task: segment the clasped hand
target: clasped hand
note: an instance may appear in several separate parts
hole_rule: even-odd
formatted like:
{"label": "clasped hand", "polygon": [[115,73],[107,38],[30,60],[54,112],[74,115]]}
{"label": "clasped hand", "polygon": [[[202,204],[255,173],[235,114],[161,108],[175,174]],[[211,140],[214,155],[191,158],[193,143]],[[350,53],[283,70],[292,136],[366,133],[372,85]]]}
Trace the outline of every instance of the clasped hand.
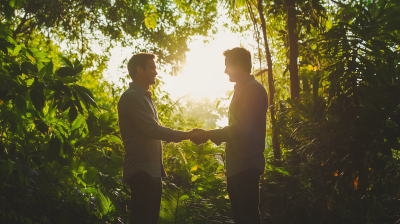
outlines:
{"label": "clasped hand", "polygon": [[197,129],[192,129],[192,130],[188,132],[188,136],[190,140],[191,141],[197,145],[202,144],[206,142],[210,139],[209,133],[210,132],[202,129],[199,129],[195,128]]}

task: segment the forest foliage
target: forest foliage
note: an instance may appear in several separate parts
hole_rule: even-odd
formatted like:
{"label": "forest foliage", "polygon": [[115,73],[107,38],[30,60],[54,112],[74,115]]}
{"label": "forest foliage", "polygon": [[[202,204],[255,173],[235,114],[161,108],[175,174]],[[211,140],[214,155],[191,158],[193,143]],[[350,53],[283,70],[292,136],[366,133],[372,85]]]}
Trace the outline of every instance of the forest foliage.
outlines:
{"label": "forest foliage", "polygon": [[[0,119],[1,123],[0,156],[0,220],[4,223],[128,223],[130,207],[130,189],[122,180],[122,165],[124,150],[119,132],[116,108],[119,96],[126,87],[119,87],[101,79],[110,57],[109,51],[114,45],[135,46],[134,53],[146,50],[159,54],[159,64],[170,68],[175,75],[185,58],[188,40],[195,35],[210,35],[217,31],[214,27],[219,8],[223,8],[230,19],[230,28],[237,32],[249,31],[254,33],[254,73],[259,72],[257,78],[270,91],[271,85],[275,88],[274,103],[276,123],[268,125],[265,152],[267,166],[260,183],[260,210],[263,223],[395,223],[400,221],[400,38],[399,32],[400,6],[399,1],[295,1],[296,11],[287,10],[291,0],[239,1],[180,1],[176,0],[148,1],[82,1],[64,0],[50,1],[0,0]],[[224,172],[225,158],[224,145],[216,146],[210,142],[197,146],[188,141],[177,143],[164,143],[164,162],[168,176],[164,179],[160,223],[232,223]],[[164,84],[160,80],[151,90],[158,109],[161,123],[168,127],[184,130],[195,128],[215,129],[217,120],[225,114],[227,109],[212,102],[174,101],[159,87]],[[296,71],[289,68],[293,43],[289,41],[289,33],[298,37],[298,59],[299,97],[291,98],[291,79]],[[262,36],[262,28],[266,30],[272,61],[267,63]],[[272,134],[274,130],[279,144],[279,164],[273,149]],[[287,26],[287,13],[295,13],[296,27]],[[101,55],[91,49],[92,43],[100,43],[105,49]],[[274,83],[268,81],[268,66],[273,69]],[[260,16],[265,16],[266,23],[263,28]],[[258,12],[261,3],[264,14]],[[129,82],[125,76],[122,81]]]}

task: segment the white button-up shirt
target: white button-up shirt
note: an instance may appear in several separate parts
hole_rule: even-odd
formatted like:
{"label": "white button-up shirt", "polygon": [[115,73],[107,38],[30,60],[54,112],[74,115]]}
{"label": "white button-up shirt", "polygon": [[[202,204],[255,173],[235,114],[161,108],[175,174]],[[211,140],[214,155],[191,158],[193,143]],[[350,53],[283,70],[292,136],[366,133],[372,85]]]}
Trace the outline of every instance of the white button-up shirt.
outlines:
{"label": "white button-up shirt", "polygon": [[175,130],[162,126],[159,121],[158,116],[157,109],[151,97],[151,93],[147,91],[135,83],[130,83],[130,87],[122,95],[118,103],[118,109],[119,125],[122,139],[126,153],[123,164],[123,180],[126,181],[138,171],[141,170],[147,173],[152,177],[159,177],[166,176],[163,166],[162,159],[163,149],[162,144],[162,140],[171,142],[177,142],[182,141],[184,132]]}

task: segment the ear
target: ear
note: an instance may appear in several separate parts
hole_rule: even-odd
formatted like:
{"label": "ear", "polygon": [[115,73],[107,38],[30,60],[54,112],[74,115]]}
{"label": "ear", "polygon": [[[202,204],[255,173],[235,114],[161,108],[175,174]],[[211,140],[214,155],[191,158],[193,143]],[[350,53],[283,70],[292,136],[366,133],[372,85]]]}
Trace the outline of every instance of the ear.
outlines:
{"label": "ear", "polygon": [[137,67],[136,65],[137,75],[139,73],[143,73],[143,71],[144,71],[142,67],[138,65]]}

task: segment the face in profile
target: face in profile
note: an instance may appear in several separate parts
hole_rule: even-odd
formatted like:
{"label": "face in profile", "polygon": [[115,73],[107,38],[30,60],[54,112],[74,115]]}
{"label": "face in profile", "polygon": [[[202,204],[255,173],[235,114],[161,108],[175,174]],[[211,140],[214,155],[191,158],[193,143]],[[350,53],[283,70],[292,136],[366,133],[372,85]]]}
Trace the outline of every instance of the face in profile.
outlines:
{"label": "face in profile", "polygon": [[226,65],[225,72],[229,77],[229,81],[232,82],[237,82],[241,76],[242,71],[240,67],[236,65]]}
{"label": "face in profile", "polygon": [[156,82],[156,77],[158,74],[156,70],[156,66],[154,60],[150,59],[148,59],[148,64],[147,62],[146,68],[142,73],[144,81],[146,81],[146,83],[150,85],[154,85]]}

